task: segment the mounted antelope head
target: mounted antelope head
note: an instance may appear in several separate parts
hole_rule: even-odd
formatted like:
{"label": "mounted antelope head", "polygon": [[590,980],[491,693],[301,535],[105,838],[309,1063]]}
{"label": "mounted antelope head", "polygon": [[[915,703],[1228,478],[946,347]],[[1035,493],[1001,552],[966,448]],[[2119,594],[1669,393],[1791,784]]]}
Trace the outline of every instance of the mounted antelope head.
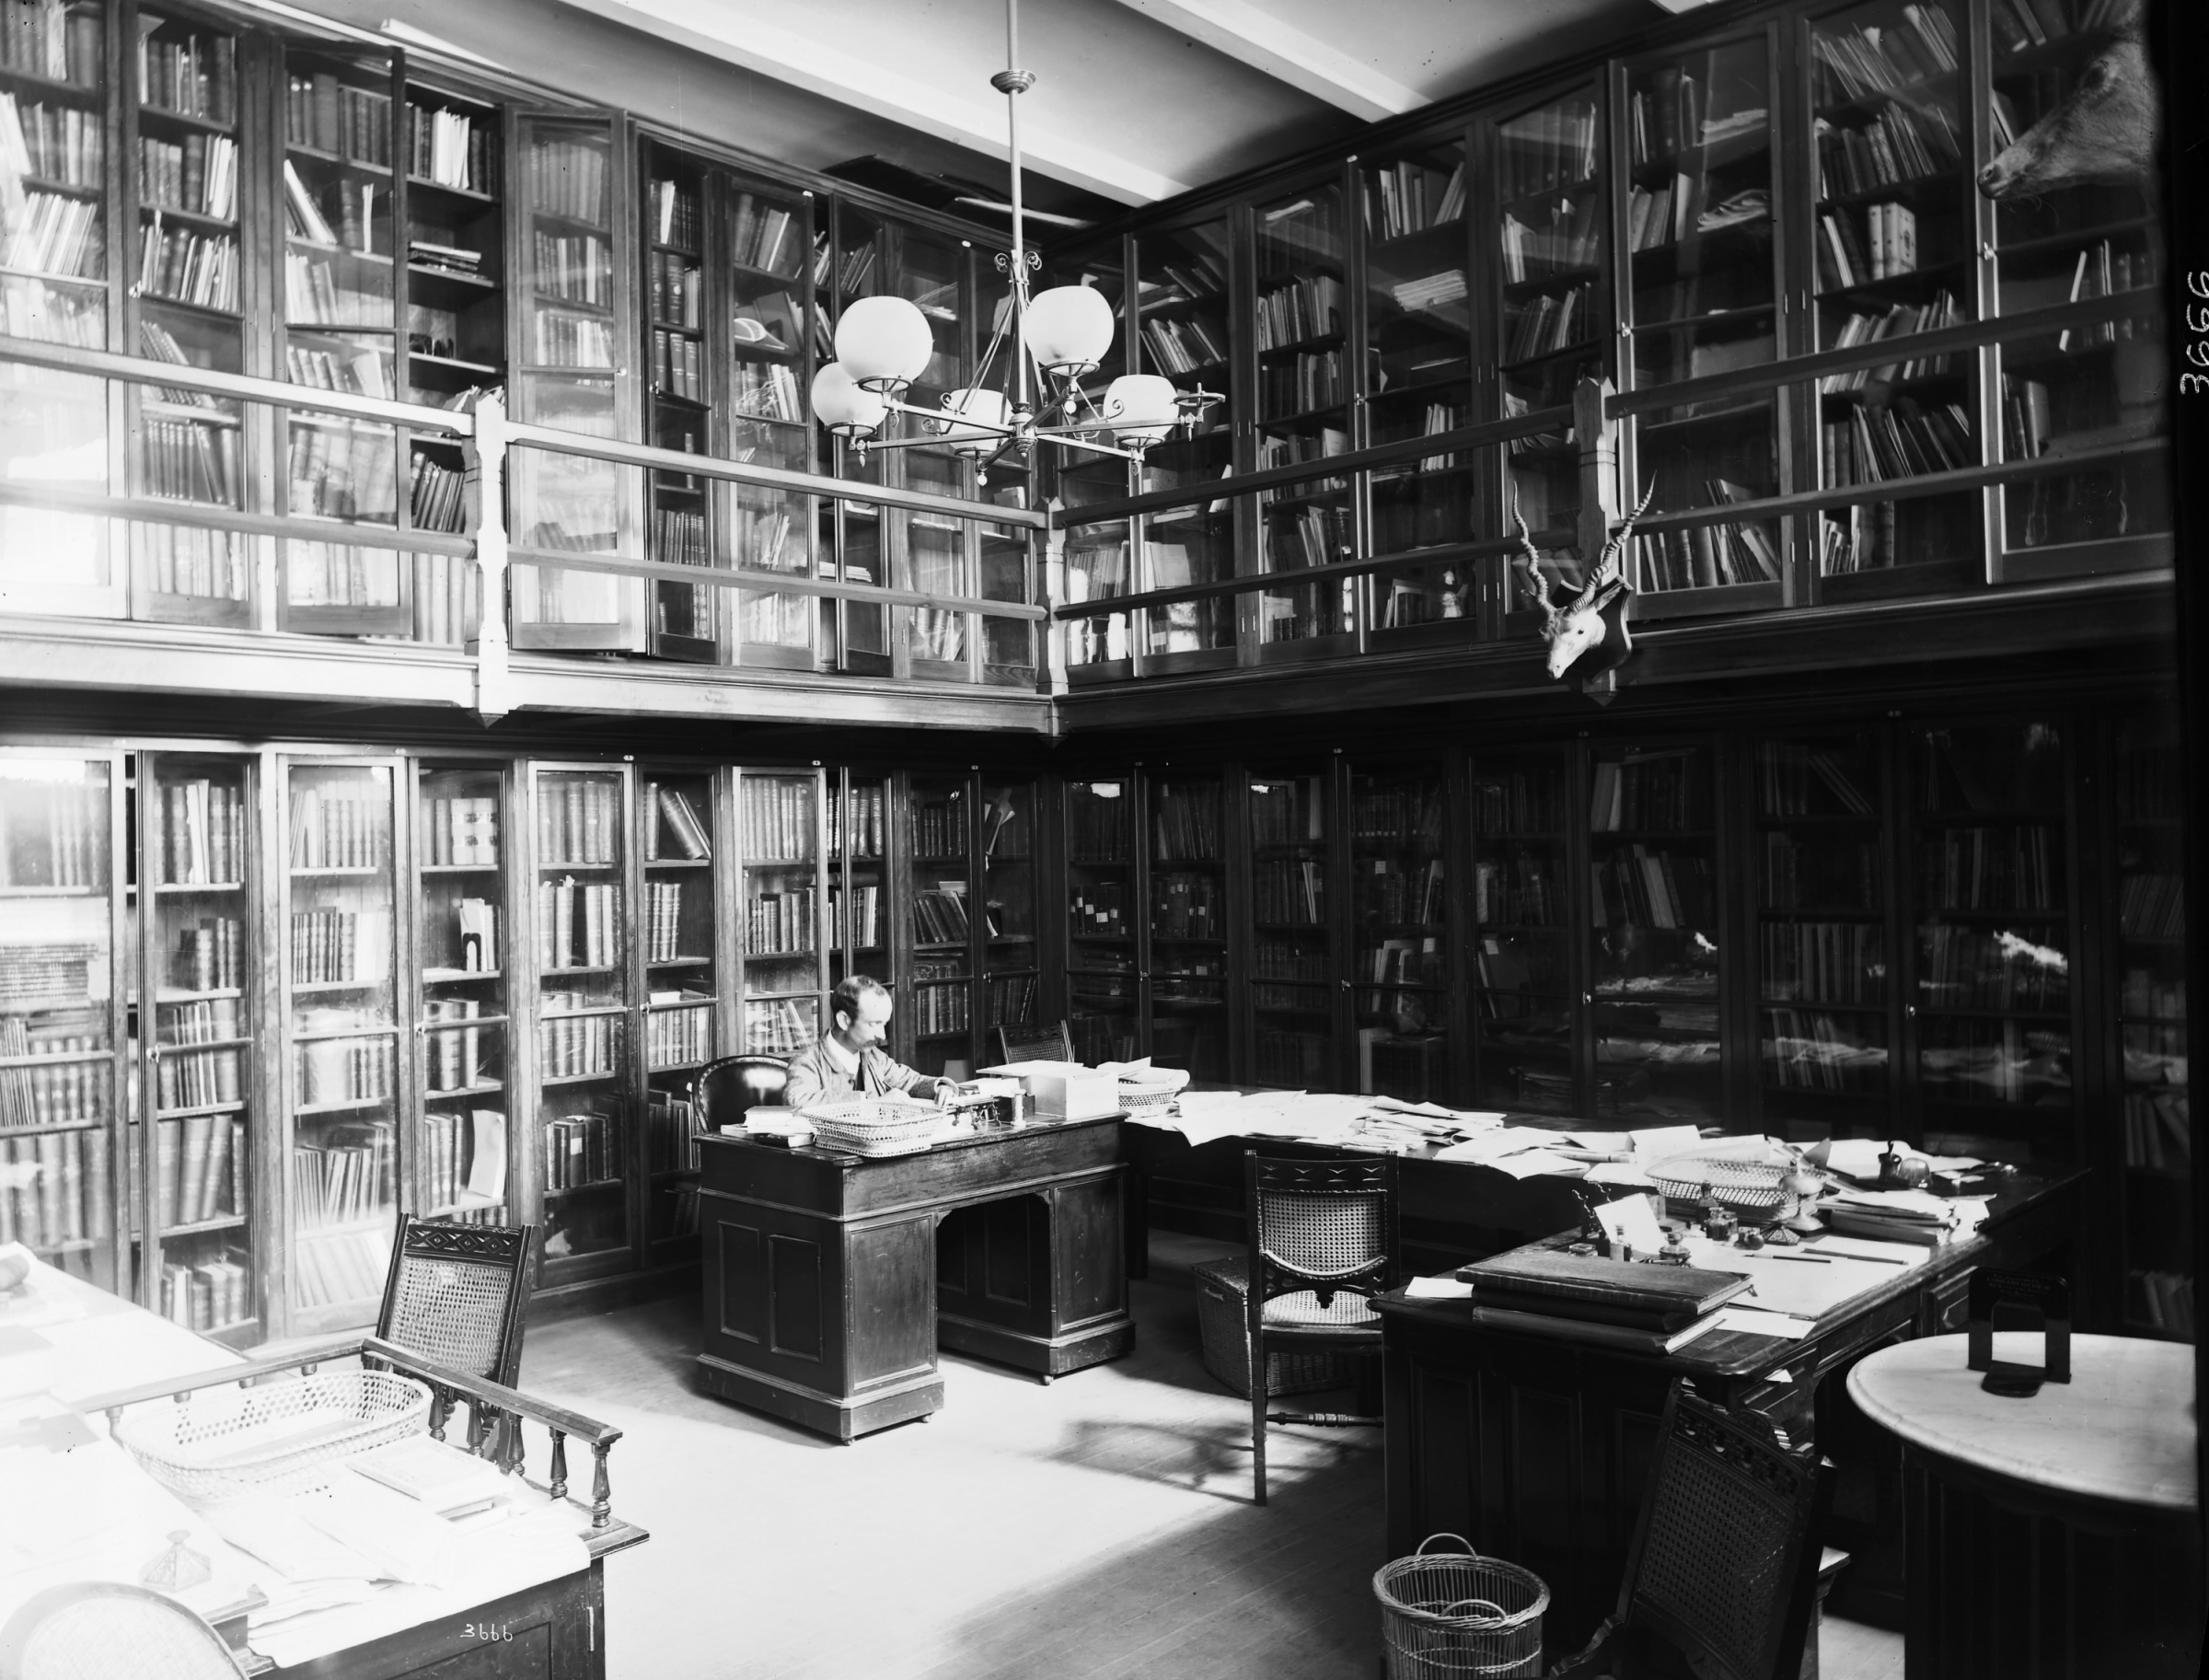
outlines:
{"label": "mounted antelope head", "polygon": [[1631,531],[1654,493],[1653,481],[1625,523],[1606,544],[1579,593],[1562,602],[1556,597],[1528,528],[1514,501],[1514,514],[1523,550],[1514,562],[1527,575],[1544,618],[1541,632],[1548,649],[1547,672],[1552,678],[1562,678],[1586,657],[1590,662],[1576,673],[1583,678],[1598,677],[1621,666],[1633,651],[1624,610],[1634,593],[1623,562]]}
{"label": "mounted antelope head", "polygon": [[2159,95],[2148,60],[2143,31],[2144,0],[2114,0],[2099,23],[2111,38],[2080,75],[2072,90],[1978,173],[1978,188],[1990,201],[2021,197],[2091,182],[2142,182],[2151,174],[2159,121]]}

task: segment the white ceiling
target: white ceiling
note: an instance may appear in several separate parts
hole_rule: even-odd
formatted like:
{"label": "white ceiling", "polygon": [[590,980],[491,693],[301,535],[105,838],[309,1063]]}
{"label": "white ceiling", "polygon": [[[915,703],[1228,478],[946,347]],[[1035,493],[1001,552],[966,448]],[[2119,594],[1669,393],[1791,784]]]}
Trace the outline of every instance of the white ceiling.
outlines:
{"label": "white ceiling", "polygon": [[[1093,214],[1152,202],[1354,133],[1361,123],[1411,110],[1657,19],[1659,0],[1024,0],[1020,60],[1038,79],[1019,103],[1030,191],[1036,203]],[[1004,182],[1006,103],[988,81],[1007,62],[1003,0],[294,0],[305,9],[371,29],[393,17],[533,78],[810,168],[875,153],[923,170]]]}

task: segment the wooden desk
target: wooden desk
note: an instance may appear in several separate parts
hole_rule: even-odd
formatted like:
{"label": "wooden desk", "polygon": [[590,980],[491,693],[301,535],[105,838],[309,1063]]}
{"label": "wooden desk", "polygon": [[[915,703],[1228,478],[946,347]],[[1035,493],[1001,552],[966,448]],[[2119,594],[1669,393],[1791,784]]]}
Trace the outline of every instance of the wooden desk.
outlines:
{"label": "wooden desk", "polygon": [[704,1321],[700,1380],[710,1391],[843,1441],[937,1410],[943,1404],[937,1350],[942,1345],[1052,1377],[1118,1356],[1132,1348],[1135,1329],[1128,1309],[1120,1125],[1116,1118],[959,1139],[915,1154],[873,1160],[818,1149],[782,1150],[736,1136],[702,1138],[701,1227],[704,1237]]}
{"label": "wooden desk", "polygon": [[1878,1346],[1960,1325],[1969,1273],[1979,1265],[2022,1267],[2062,1247],[2072,1233],[2080,1172],[2053,1176],[2016,1174],[1978,1234],[1934,1251],[1928,1262],[1835,1308],[1801,1341],[1717,1330],[1660,1360],[1484,1325],[1470,1302],[1384,1297],[1387,1516],[1390,1556],[1406,1555],[1428,1534],[1449,1530],[1542,1576],[1554,1593],[1544,1637],[1552,1650],[1575,1650],[1614,1605],[1667,1393],[1674,1378],[1688,1377],[1707,1398],[1772,1417],[1797,1442],[1815,1442],[1842,1470],[1831,1540],[1857,1555],[1845,1576],[1870,1576],[1891,1620],[1901,1620],[1901,1485],[1895,1454],[1864,1449],[1862,1424],[1841,1410],[1842,1388],[1822,1379]]}
{"label": "wooden desk", "polygon": [[[1988,1395],[1966,1362],[1965,1337],[1947,1334],[1883,1349],[1866,1357],[1848,1373],[1847,1389],[1864,1414],[1903,1442],[1908,1568],[1907,1680],[1972,1680],[1997,1675],[2177,1677],[2196,1674],[2202,1617],[2196,1521],[2196,1425],[2191,1345],[2098,1336],[2073,1338],[2073,1379],[2020,1400]],[[1996,1357],[2038,1364],[2038,1334],[1996,1337]]]}

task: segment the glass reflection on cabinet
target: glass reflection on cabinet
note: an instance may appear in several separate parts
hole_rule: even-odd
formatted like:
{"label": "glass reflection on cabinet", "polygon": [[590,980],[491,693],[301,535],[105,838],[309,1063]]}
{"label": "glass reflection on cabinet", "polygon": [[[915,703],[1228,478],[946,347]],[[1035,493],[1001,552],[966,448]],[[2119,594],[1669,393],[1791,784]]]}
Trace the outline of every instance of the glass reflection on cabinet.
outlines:
{"label": "glass reflection on cabinet", "polygon": [[[1566,753],[1554,749],[1478,754],[1470,790],[1474,837],[1473,923],[1477,1101],[1486,1107],[1565,1114],[1579,1114],[1573,1049],[1569,934],[1571,909],[1567,870],[1569,789]],[[1614,1100],[1599,1111],[1615,1113]]]}

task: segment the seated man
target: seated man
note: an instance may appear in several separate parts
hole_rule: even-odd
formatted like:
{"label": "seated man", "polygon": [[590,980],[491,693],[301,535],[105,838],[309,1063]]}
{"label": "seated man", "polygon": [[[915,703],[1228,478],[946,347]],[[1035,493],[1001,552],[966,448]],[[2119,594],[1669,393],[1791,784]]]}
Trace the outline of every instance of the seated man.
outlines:
{"label": "seated man", "polygon": [[784,1104],[793,1109],[854,1095],[876,1096],[901,1094],[925,1098],[939,1096],[946,1084],[897,1062],[881,1048],[893,1010],[891,995],[878,980],[855,973],[839,983],[830,996],[832,1029],[807,1050],[791,1058]]}

